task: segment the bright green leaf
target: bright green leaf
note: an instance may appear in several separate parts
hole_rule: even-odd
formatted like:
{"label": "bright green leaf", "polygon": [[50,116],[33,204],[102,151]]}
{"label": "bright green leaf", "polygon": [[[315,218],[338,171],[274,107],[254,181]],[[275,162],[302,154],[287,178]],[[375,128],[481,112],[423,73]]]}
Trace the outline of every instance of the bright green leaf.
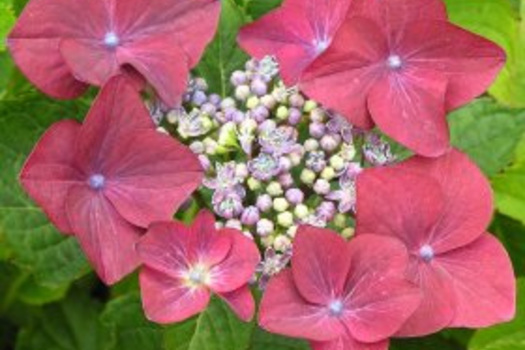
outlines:
{"label": "bright green leaf", "polygon": [[248,57],[238,46],[236,40],[239,29],[246,21],[243,11],[240,8],[233,0],[223,0],[221,17],[219,27],[216,35],[214,39],[207,49],[201,61],[196,69],[197,74],[208,82],[211,91],[226,96],[231,92],[231,86],[229,82],[231,73],[236,70],[242,68]]}
{"label": "bright green leaf", "polygon": [[11,28],[15,22],[15,14],[13,9],[10,3],[4,2],[0,2],[0,52],[4,51],[6,47],[5,46],[6,38]]}
{"label": "bright green leaf", "polygon": [[507,64],[490,90],[497,99],[507,105],[515,107],[525,107],[525,20],[520,23],[518,13],[509,0],[445,0],[451,20],[455,23],[467,29],[494,41],[504,48],[507,53]]}
{"label": "bright green leaf", "polygon": [[258,19],[272,10],[280,6],[283,0],[252,0],[248,2],[247,11],[251,18],[254,20]]}
{"label": "bright green leaf", "polygon": [[525,129],[525,110],[516,110],[508,109],[499,105],[489,98],[482,98],[452,113],[449,117],[451,132],[451,141],[454,146],[465,152],[479,165],[486,175],[492,176],[498,173],[514,159],[514,151]]}
{"label": "bright green leaf", "polygon": [[469,350],[514,350],[525,349],[525,329],[523,326],[525,323],[525,279],[518,279],[518,293],[517,316],[512,322],[499,325],[478,331],[474,336],[469,344]]}

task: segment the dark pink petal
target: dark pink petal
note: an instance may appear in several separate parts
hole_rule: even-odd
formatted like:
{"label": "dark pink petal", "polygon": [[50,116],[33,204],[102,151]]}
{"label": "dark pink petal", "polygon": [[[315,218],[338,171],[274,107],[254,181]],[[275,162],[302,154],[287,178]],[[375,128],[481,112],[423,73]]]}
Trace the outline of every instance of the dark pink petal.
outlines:
{"label": "dark pink petal", "polygon": [[402,31],[407,27],[409,27],[411,22],[419,20],[438,20],[447,21],[447,14],[445,5],[442,0],[354,0],[348,14],[349,17],[365,17],[373,19],[389,32],[396,31]]}
{"label": "dark pink petal", "polygon": [[210,297],[209,291],[205,288],[190,288],[184,285],[182,280],[174,278],[152,269],[145,267],[140,271],[140,286],[144,311],[148,319],[156,323],[165,324],[180,322],[203,311],[209,303]]}
{"label": "dark pink petal", "polygon": [[342,294],[350,264],[350,260],[348,254],[347,243],[342,237],[333,233],[332,231],[309,226],[300,226],[294,241],[294,253],[292,259],[292,270],[295,283],[300,294],[309,302],[323,305],[327,305],[332,301],[334,297]]}
{"label": "dark pink petal", "polygon": [[202,168],[196,156],[185,146],[168,136],[152,130],[144,130],[121,137],[117,145],[105,154],[105,161],[104,173],[108,179],[105,193],[120,214],[134,225],[147,228],[150,223],[157,221],[170,220],[179,207],[186,201],[200,184],[202,179]]}
{"label": "dark pink petal", "polygon": [[247,285],[233,291],[219,294],[220,297],[228,304],[241,320],[247,322],[251,321],[255,313],[255,302],[249,286]]}
{"label": "dark pink petal", "polygon": [[144,231],[126,221],[118,214],[109,201],[105,199],[102,193],[91,189],[86,185],[76,185],[69,190],[66,202],[67,213],[71,226],[83,249],[101,279],[107,284],[115,283],[134,270],[139,264],[139,258],[135,246]]}
{"label": "dark pink petal", "polygon": [[65,120],[56,123],[51,126],[41,138],[28,158],[20,174],[20,180],[24,189],[31,197],[44,211],[53,223],[62,233],[73,233],[66,213],[65,203],[67,194],[71,186],[84,182],[80,172],[72,166],[74,157],[74,145],[78,136],[80,125],[77,121]]}
{"label": "dark pink petal", "polygon": [[213,216],[207,212],[202,212],[190,228],[179,222],[160,222],[152,224],[147,233],[136,247],[143,263],[151,268],[159,271],[174,278],[179,278],[193,265],[200,263],[210,267],[224,260],[230,251],[232,244],[230,236],[222,236],[215,234]]}
{"label": "dark pink petal", "polygon": [[116,50],[108,48],[104,45],[102,41],[90,39],[75,39],[65,39],[61,41],[60,50],[63,58],[76,79],[88,84],[93,85],[102,86],[112,77],[121,73],[120,65],[115,54]]}
{"label": "dark pink petal", "polygon": [[243,28],[238,39],[241,47],[251,55],[259,59],[267,55],[272,55],[277,57],[283,79],[288,86],[296,84],[303,70],[330,45],[332,39],[345,17],[351,1],[345,0],[287,0],[280,8],[265,16],[261,19]]}
{"label": "dark pink petal", "polygon": [[505,63],[506,57],[505,52],[499,46],[488,40],[447,22],[441,21],[430,21],[426,20],[412,23],[406,27],[402,44],[403,51],[407,53],[409,62],[422,68],[438,71],[446,75],[448,79],[447,93],[446,98],[447,109],[453,109],[465,104],[485,92],[495,79]]}
{"label": "dark pink petal", "polygon": [[442,74],[429,70],[408,66],[388,74],[371,89],[368,99],[368,106],[373,119],[380,129],[392,138],[419,154],[431,157],[442,155],[449,147],[449,134],[445,111],[445,97],[447,82]]}
{"label": "dark pink petal", "polygon": [[175,38],[184,50],[190,67],[196,66],[206,46],[215,35],[220,14],[221,5],[219,0],[179,0],[175,2],[171,0],[129,0],[116,2],[115,14],[117,27],[117,31],[132,41],[142,38],[157,35],[163,33],[167,42]]}
{"label": "dark pink petal", "polygon": [[154,125],[145,106],[136,90],[128,79],[121,76],[117,76],[109,81],[102,89],[94,103],[85,120],[78,139],[76,165],[87,173],[101,171],[110,166],[106,155],[113,149],[118,149],[118,145],[123,135],[144,130],[154,130]]}
{"label": "dark pink petal", "polygon": [[233,291],[248,283],[250,279],[254,275],[256,267],[260,260],[260,254],[255,242],[251,239],[243,235],[242,232],[234,229],[222,229],[217,234],[218,237],[225,236],[229,236],[232,243],[230,251],[224,260],[214,266],[211,270],[211,283],[210,287],[214,292],[221,293]]}
{"label": "dark pink petal", "polygon": [[347,312],[343,312],[342,317],[353,338],[363,342],[372,343],[381,341],[391,336],[398,331],[419,305],[421,300],[421,295],[418,287],[406,280],[405,275],[408,259],[407,251],[401,241],[388,237],[376,235],[362,235],[352,240],[348,245],[349,250],[345,257],[351,261],[349,274],[345,289],[344,302]]}
{"label": "dark pink petal", "polygon": [[485,234],[474,242],[464,247],[439,256],[436,260],[446,271],[450,276],[456,300],[456,314],[449,327],[460,327],[479,328],[491,326],[498,323],[510,321],[515,316],[516,300],[516,289],[513,269],[508,255],[501,243],[489,233]]}
{"label": "dark pink petal", "polygon": [[349,336],[343,336],[334,341],[326,342],[312,342],[311,345],[313,350],[388,350],[389,345],[389,341],[387,340],[376,343],[362,343],[355,340]]}
{"label": "dark pink petal", "polygon": [[337,318],[330,316],[329,311],[327,307],[311,304],[306,301],[299,293],[295,286],[291,270],[287,269],[282,272],[271,280],[263,296],[260,308],[259,319],[259,325],[264,329],[270,332],[285,335],[291,337],[297,337],[317,341],[330,341],[336,339],[346,332],[346,328]]}
{"label": "dark pink petal", "polygon": [[422,300],[419,306],[395,336],[406,337],[425,336],[439,331],[449,325],[455,313],[455,298],[451,282],[444,270],[433,262],[427,263],[418,258],[412,257],[407,274],[410,280],[419,286],[422,294]]}
{"label": "dark pink petal", "polygon": [[8,38],[8,45],[17,65],[32,82],[45,93],[58,98],[73,98],[82,94],[88,86],[83,83],[78,82],[70,72],[61,55],[59,49],[61,38],[103,38],[104,23],[107,19],[104,2],[97,0],[76,1],[60,0],[33,0],[28,3]]}
{"label": "dark pink petal", "polygon": [[80,96],[87,90],[88,85],[75,79],[60,53],[59,49],[60,39],[23,39],[9,38],[7,44],[16,65],[31,82],[42,92],[54,98],[61,99],[72,99]]}
{"label": "dark pink petal", "polygon": [[357,225],[356,230],[357,234],[371,233],[392,236],[396,237],[404,242],[410,253],[418,252],[423,245],[428,244],[431,237],[433,228],[443,212],[444,200],[442,191],[437,180],[413,171],[393,168],[378,168],[376,169],[367,169],[358,176],[357,183]]}
{"label": "dark pink petal", "polygon": [[307,95],[342,114],[354,124],[363,128],[370,128],[373,124],[367,110],[367,96],[370,90],[380,78],[384,72],[384,66],[377,62],[384,62],[388,54],[388,50],[385,36],[377,25],[371,21],[363,18],[353,18],[343,23],[333,40],[332,44],[329,49],[309,66],[302,77],[300,83],[300,87]]}
{"label": "dark pink petal", "polygon": [[452,150],[442,157],[431,159],[420,157],[414,157],[398,166],[400,170],[408,169],[412,171],[418,171],[437,180],[441,187],[445,201],[444,210],[437,226],[434,230],[431,239],[432,245],[437,252],[441,252],[460,247],[473,241],[482,234],[490,222],[493,210],[492,199],[492,192],[488,181],[476,165],[464,154],[456,150]]}
{"label": "dark pink petal", "polygon": [[129,64],[144,76],[149,83],[153,86],[164,103],[171,107],[175,107],[180,104],[182,95],[186,91],[189,68],[190,70],[188,59],[184,50],[179,46],[179,42],[175,38],[171,38],[165,34],[131,42],[117,49],[117,54],[119,65]]}

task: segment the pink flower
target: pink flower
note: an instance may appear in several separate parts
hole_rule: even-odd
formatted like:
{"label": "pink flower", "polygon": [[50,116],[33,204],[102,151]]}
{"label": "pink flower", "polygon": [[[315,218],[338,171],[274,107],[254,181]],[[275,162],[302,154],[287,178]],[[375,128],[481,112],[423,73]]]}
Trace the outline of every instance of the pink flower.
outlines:
{"label": "pink flower", "polygon": [[396,237],[404,243],[410,253],[410,261],[407,273],[410,280],[419,285],[423,294],[423,302],[399,332],[399,336],[418,336],[432,333],[447,327],[484,327],[512,319],[515,311],[515,282],[510,260],[501,244],[490,234],[485,231],[491,219],[492,209],[492,198],[489,184],[475,165],[462,153],[454,150],[434,160],[416,156],[401,164],[389,168],[365,170],[357,179],[357,237],[366,237],[368,233]]}
{"label": "pink flower", "polygon": [[280,66],[282,77],[286,84],[291,85],[296,84],[303,70],[322,53],[328,48],[332,39],[345,17],[351,1],[347,0],[286,0],[281,8],[277,9],[255,22],[242,29],[239,38],[240,45],[251,55],[259,59],[267,55],[272,55],[276,56]]}
{"label": "pink flower", "polygon": [[102,280],[109,284],[115,283],[138,266],[139,260],[134,246],[151,222],[170,219],[175,211],[199,185],[202,178],[202,171],[198,161],[191,151],[171,138],[156,131],[147,111],[135,90],[127,83],[125,78],[117,77],[110,80],[102,90],[83,124],[70,120],[60,121],[51,126],[38,143],[26,162],[20,176],[21,183],[30,196],[38,203],[61,232],[74,234]]}
{"label": "pink flower", "polygon": [[329,48],[305,70],[300,82],[300,88],[309,96],[344,115],[355,125],[365,128],[377,124],[380,129],[391,137],[419,154],[427,156],[440,156],[449,149],[449,132],[445,113],[470,101],[488,88],[505,62],[505,52],[492,42],[462,29],[448,22],[443,4],[438,0],[355,0],[348,16],[333,39]]}
{"label": "pink flower", "polygon": [[348,243],[338,235],[328,230],[301,225],[294,242],[294,252],[291,269],[286,269],[271,280],[263,297],[260,311],[259,324],[268,331],[294,337],[304,338],[311,341],[315,349],[382,350],[388,347],[388,337],[397,332],[419,304],[420,296],[416,286],[408,282],[404,277],[408,258],[406,250],[398,240],[372,235],[355,238]]}
{"label": "pink flower", "polygon": [[140,274],[140,284],[144,309],[149,319],[162,324],[179,322],[203,311],[210,302],[211,291],[224,299],[242,320],[249,321],[255,312],[255,303],[247,283],[254,274],[260,259],[258,250],[254,242],[237,230],[228,228],[217,231],[213,215],[207,211],[201,211],[192,225],[188,227],[178,222],[161,222],[153,224],[137,247],[142,261],[145,265]]}
{"label": "pink flower", "polygon": [[120,73],[126,73],[137,78],[138,74],[149,82],[166,104],[173,106],[179,102],[186,85],[189,69],[196,65],[206,45],[215,33],[220,10],[220,2],[215,0],[97,0],[31,0],[8,38],[8,45],[16,63],[28,78],[45,93],[56,98],[75,98],[82,94],[89,84],[101,86],[111,77]]}

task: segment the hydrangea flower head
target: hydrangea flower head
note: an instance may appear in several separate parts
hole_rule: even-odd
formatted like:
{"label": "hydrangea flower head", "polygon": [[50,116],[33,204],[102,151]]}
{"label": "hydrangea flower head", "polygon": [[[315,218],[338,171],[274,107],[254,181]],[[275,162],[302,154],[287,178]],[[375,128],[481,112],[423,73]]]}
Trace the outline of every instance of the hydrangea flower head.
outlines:
{"label": "hydrangea flower head", "polygon": [[407,281],[404,277],[408,259],[407,251],[400,242],[393,238],[370,235],[359,237],[347,242],[340,236],[329,230],[300,225],[295,242],[291,269],[286,269],[270,281],[262,300],[259,318],[259,325],[268,331],[292,337],[304,338],[312,342],[314,349],[388,349],[388,337],[396,333],[419,304],[421,296],[416,286]]}
{"label": "hydrangea flower head", "polygon": [[158,323],[172,323],[184,320],[204,310],[209,302],[212,291],[229,304],[233,310],[242,320],[249,321],[255,312],[255,304],[248,285],[260,260],[258,249],[254,242],[237,230],[228,228],[216,231],[213,214],[202,210],[190,227],[178,222],[160,222],[153,224],[137,247],[144,266],[140,274],[140,282],[144,309],[149,319]]}
{"label": "hydrangea flower head", "polygon": [[325,53],[307,67],[300,80],[300,88],[309,96],[345,115],[354,124],[361,127],[370,127],[375,123],[386,134],[419,154],[427,156],[439,156],[449,149],[449,134],[445,113],[470,101],[484,92],[493,81],[505,62],[505,52],[492,42],[462,29],[450,23],[440,0],[356,0]]}
{"label": "hydrangea flower head", "polygon": [[202,170],[197,158],[190,150],[167,136],[156,131],[153,123],[137,92],[123,77],[115,77],[103,88],[83,124],[70,120],[64,120],[53,125],[43,136],[25,163],[20,176],[20,180],[25,190],[43,209],[60,231],[75,235],[98,274],[105,283],[112,284],[136,268],[139,262],[134,246],[151,222],[170,219],[177,209],[201,183]]}
{"label": "hydrangea flower head", "polygon": [[486,231],[492,212],[492,198],[489,184],[480,171],[466,156],[457,151],[453,150],[445,155],[435,159],[416,157],[392,167],[365,170],[357,179],[357,225],[356,232],[358,237],[368,234],[383,235],[400,239],[408,249],[411,258],[407,272],[409,279],[419,285],[423,294],[423,302],[397,335],[416,336],[433,333],[447,327],[484,327],[512,319],[515,308],[515,281],[511,263],[507,254],[498,240]]}
{"label": "hydrangea flower head", "polygon": [[56,98],[74,98],[82,94],[89,85],[101,86],[116,74],[123,73],[144,78],[153,86],[157,93],[166,104],[173,106],[178,102],[186,86],[189,69],[196,65],[206,45],[214,35],[220,11],[220,2],[215,0],[181,0],[174,2],[169,0],[31,0],[26,7],[8,38],[8,45],[16,63],[28,78],[42,91]]}
{"label": "hydrangea flower head", "polygon": [[239,37],[239,43],[246,51],[257,59],[261,59],[267,55],[276,56],[281,68],[281,75],[287,86],[296,84],[303,70],[328,48],[337,30],[343,21],[351,2],[350,0],[286,0],[282,6],[259,20],[243,28]]}

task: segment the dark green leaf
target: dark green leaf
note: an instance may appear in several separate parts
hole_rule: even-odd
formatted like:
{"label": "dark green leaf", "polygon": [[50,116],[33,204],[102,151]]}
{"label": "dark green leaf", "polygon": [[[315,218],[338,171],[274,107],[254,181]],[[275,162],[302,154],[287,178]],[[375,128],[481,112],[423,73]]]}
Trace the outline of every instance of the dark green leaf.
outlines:
{"label": "dark green leaf", "polygon": [[266,332],[259,328],[254,331],[252,338],[252,343],[248,350],[311,350],[307,342],[301,340],[288,338]]}
{"label": "dark green leaf", "polygon": [[247,11],[251,18],[255,20],[261,17],[282,4],[283,0],[252,0],[248,2]]}
{"label": "dark green leaf", "polygon": [[207,49],[201,61],[195,71],[208,82],[211,91],[226,96],[231,92],[231,86],[229,82],[231,73],[237,69],[242,68],[248,57],[238,46],[236,40],[239,29],[246,21],[245,15],[238,5],[232,0],[223,0],[220,24],[216,35],[214,39]]}
{"label": "dark green leaf", "polygon": [[490,231],[493,232],[504,245],[508,252],[513,263],[516,275],[525,276],[525,225],[504,215],[498,214],[494,220]]}
{"label": "dark green leaf", "polygon": [[525,110],[512,110],[499,105],[489,98],[482,98],[452,113],[449,118],[451,131],[451,141],[454,146],[465,152],[479,165],[486,175],[491,176],[495,175],[511,162],[514,157],[514,151],[525,129]]}
{"label": "dark green leaf", "polygon": [[45,98],[38,94],[33,93],[18,99],[0,102],[0,167],[2,171],[0,175],[0,242],[6,242],[9,248],[8,253],[15,263],[33,273],[38,283],[53,287],[59,287],[70,282],[88,271],[88,265],[75,239],[60,235],[41,211],[25,194],[18,183],[17,177],[24,161],[38,139],[47,127],[60,118],[84,116],[87,108],[85,104],[80,102],[58,102]]}
{"label": "dark green leaf", "polygon": [[103,341],[105,333],[98,320],[98,316],[102,306],[79,291],[74,291],[65,299],[62,302],[44,307],[37,315],[34,323],[31,327],[25,328],[19,333],[16,350],[100,350],[100,345]]}

